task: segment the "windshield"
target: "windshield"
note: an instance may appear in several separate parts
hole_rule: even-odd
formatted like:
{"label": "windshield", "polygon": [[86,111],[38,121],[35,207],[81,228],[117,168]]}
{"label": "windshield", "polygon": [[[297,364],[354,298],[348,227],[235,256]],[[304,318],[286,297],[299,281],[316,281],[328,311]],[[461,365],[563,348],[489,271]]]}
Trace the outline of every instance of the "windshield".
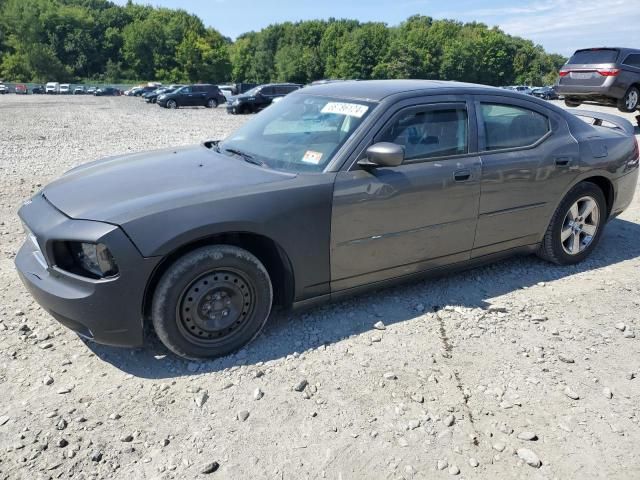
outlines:
{"label": "windshield", "polygon": [[297,94],[288,96],[281,101],[269,107],[219,144],[220,151],[232,155],[236,152],[242,152],[268,167],[293,172],[321,172],[339,149],[353,133],[375,106],[373,103]]}
{"label": "windshield", "polygon": [[250,96],[254,96],[258,94],[260,92],[261,88],[262,87],[255,87],[251,89],[244,93],[244,95]]}

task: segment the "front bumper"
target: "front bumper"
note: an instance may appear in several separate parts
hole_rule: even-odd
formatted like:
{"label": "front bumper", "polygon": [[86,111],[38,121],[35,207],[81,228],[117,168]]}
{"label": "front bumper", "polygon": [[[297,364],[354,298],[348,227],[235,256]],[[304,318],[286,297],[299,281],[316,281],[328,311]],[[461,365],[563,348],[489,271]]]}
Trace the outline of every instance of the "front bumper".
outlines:
{"label": "front bumper", "polygon": [[[18,215],[34,235],[28,237],[16,256],[15,263],[21,279],[36,301],[59,322],[83,336],[104,344],[119,346],[140,346],[143,342],[143,299],[147,282],[157,262],[157,258],[144,258],[121,229],[116,226],[99,222],[71,219],[54,208],[41,193],[21,208]],[[108,246],[119,266],[119,273],[116,277],[96,280],[64,271],[56,266],[53,253],[53,243],[58,240],[73,241],[91,241],[103,243]]]}

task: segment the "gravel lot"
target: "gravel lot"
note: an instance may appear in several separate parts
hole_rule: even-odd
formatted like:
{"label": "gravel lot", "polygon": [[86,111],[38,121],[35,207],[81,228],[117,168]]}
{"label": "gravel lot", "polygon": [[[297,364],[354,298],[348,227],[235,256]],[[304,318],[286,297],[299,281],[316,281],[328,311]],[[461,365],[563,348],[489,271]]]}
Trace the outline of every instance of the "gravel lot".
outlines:
{"label": "gravel lot", "polygon": [[223,136],[248,118],[227,116],[224,110],[193,109],[165,110],[131,98],[8,96],[0,96],[0,479],[70,478],[187,479],[193,478],[258,479],[412,479],[457,478],[640,479],[640,316],[640,202],[637,196],[630,210],[608,225],[605,237],[589,261],[574,267],[554,267],[533,257],[513,259],[479,269],[372,293],[303,313],[275,315],[260,339],[236,355],[199,364],[176,359],[156,342],[141,350],[131,351],[86,344],[54,321],[30,299],[14,271],[13,258],[24,237],[15,211],[23,200],[72,166],[103,156],[195,142]]}

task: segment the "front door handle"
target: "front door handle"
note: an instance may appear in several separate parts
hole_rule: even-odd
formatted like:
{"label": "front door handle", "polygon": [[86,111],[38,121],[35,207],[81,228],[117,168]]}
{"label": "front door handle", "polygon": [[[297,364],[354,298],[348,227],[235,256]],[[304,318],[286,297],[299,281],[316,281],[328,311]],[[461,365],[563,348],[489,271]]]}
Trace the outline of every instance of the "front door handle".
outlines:
{"label": "front door handle", "polygon": [[561,157],[555,157],[554,162],[555,160],[555,165],[559,167],[568,167],[570,166],[572,161],[571,157],[563,156],[559,156]]}
{"label": "front door handle", "polygon": [[458,170],[454,172],[454,177],[455,181],[460,182],[466,181],[470,179],[471,177],[471,172],[468,170]]}

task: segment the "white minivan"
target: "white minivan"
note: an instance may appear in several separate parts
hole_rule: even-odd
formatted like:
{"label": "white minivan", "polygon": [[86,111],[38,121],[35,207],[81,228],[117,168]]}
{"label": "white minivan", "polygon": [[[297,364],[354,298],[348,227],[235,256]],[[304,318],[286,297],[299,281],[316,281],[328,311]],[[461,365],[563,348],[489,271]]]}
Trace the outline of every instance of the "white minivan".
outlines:
{"label": "white minivan", "polygon": [[48,82],[46,85],[45,89],[45,93],[48,94],[58,94],[60,91],[60,84],[57,82]]}
{"label": "white minivan", "polygon": [[60,94],[70,94],[71,92],[71,88],[70,84],[60,84],[59,91]]}

